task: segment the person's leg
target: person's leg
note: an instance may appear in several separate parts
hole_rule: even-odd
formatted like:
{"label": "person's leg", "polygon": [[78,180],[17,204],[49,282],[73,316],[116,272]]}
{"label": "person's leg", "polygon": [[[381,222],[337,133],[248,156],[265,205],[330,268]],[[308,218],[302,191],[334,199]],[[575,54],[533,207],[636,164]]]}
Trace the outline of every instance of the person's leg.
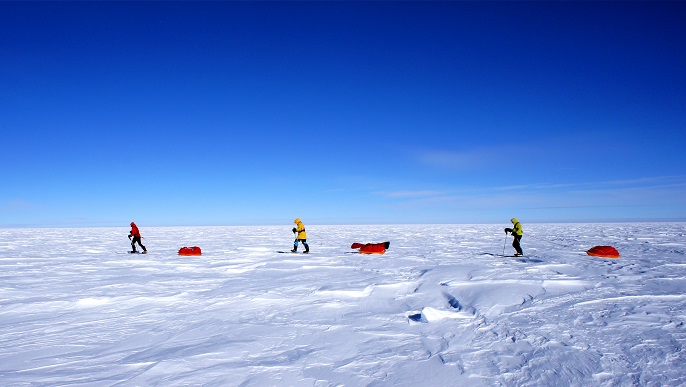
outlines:
{"label": "person's leg", "polygon": [[512,246],[514,247],[518,255],[523,255],[523,252],[521,247],[520,242],[522,236],[514,235],[514,238]]}
{"label": "person's leg", "polygon": [[308,253],[309,251],[309,246],[306,241],[306,239],[302,239],[303,244],[305,248],[305,253]]}
{"label": "person's leg", "polygon": [[297,238],[294,242],[294,248],[290,251],[295,252],[296,252],[298,247],[298,240]]}
{"label": "person's leg", "polygon": [[147,251],[146,247],[142,244],[141,238],[138,238],[138,242],[139,246],[143,249],[143,253],[146,253]]}
{"label": "person's leg", "polygon": [[139,237],[135,236],[134,236],[131,242],[132,252],[136,252],[136,248],[135,245]]}

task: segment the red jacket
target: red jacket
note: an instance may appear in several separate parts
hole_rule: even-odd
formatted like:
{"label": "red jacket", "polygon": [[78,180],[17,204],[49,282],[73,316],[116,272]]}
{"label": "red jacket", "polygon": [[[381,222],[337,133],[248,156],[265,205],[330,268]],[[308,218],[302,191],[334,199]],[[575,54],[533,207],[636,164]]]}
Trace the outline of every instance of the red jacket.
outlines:
{"label": "red jacket", "polygon": [[132,223],[130,224],[132,229],[130,233],[130,236],[136,236],[140,237],[140,233],[138,228],[134,222],[130,222]]}

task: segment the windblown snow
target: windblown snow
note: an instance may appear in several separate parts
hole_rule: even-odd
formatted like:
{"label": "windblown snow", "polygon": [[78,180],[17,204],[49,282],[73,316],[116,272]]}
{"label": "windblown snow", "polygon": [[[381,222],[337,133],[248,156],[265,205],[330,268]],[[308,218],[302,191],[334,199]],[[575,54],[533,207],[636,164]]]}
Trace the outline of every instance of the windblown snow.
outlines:
{"label": "windblown snow", "polygon": [[[150,255],[129,255],[128,228],[42,229],[0,229],[0,379],[3,385],[240,385],[244,386],[425,385],[686,385],[686,223],[592,224],[524,224],[524,258],[504,257],[514,252],[500,225],[307,226],[311,254],[277,254],[292,247],[291,227],[182,227],[154,228],[139,224]],[[349,248],[352,242],[372,243],[390,241],[390,249],[383,255],[362,255]],[[620,260],[586,256],[584,251],[596,245],[612,245],[620,251]],[[186,257],[175,254],[181,246],[201,246],[203,256]]]}

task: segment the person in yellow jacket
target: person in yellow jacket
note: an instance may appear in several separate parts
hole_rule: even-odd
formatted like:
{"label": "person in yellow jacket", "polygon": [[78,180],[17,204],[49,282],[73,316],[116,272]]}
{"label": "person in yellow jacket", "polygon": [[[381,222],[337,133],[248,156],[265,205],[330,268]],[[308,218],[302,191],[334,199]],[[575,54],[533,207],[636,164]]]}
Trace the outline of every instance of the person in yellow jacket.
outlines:
{"label": "person in yellow jacket", "polygon": [[515,256],[522,256],[523,252],[520,243],[523,233],[522,226],[520,222],[516,218],[512,218],[511,221],[513,225],[513,228],[505,228],[506,235],[509,231],[513,235],[514,239],[512,245],[516,251]]}
{"label": "person in yellow jacket", "polygon": [[294,242],[294,247],[290,252],[297,252],[299,242],[302,242],[305,249],[304,253],[309,253],[309,247],[306,240],[307,238],[306,234],[305,227],[300,218],[296,218],[293,222],[297,225],[292,230],[295,235],[296,233],[296,238]]}

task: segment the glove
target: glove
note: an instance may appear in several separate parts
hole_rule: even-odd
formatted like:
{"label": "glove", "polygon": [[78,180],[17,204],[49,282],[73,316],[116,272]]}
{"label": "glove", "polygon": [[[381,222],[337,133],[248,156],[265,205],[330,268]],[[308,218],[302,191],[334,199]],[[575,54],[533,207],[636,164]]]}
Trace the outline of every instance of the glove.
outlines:
{"label": "glove", "polygon": [[293,233],[296,233],[297,231],[298,230],[294,227],[292,230]]}
{"label": "glove", "polygon": [[133,236],[129,235],[128,236],[128,237],[131,241],[131,237]]}
{"label": "glove", "polygon": [[504,230],[507,235],[508,231],[510,234],[512,231],[513,230],[509,228],[505,228]]}

